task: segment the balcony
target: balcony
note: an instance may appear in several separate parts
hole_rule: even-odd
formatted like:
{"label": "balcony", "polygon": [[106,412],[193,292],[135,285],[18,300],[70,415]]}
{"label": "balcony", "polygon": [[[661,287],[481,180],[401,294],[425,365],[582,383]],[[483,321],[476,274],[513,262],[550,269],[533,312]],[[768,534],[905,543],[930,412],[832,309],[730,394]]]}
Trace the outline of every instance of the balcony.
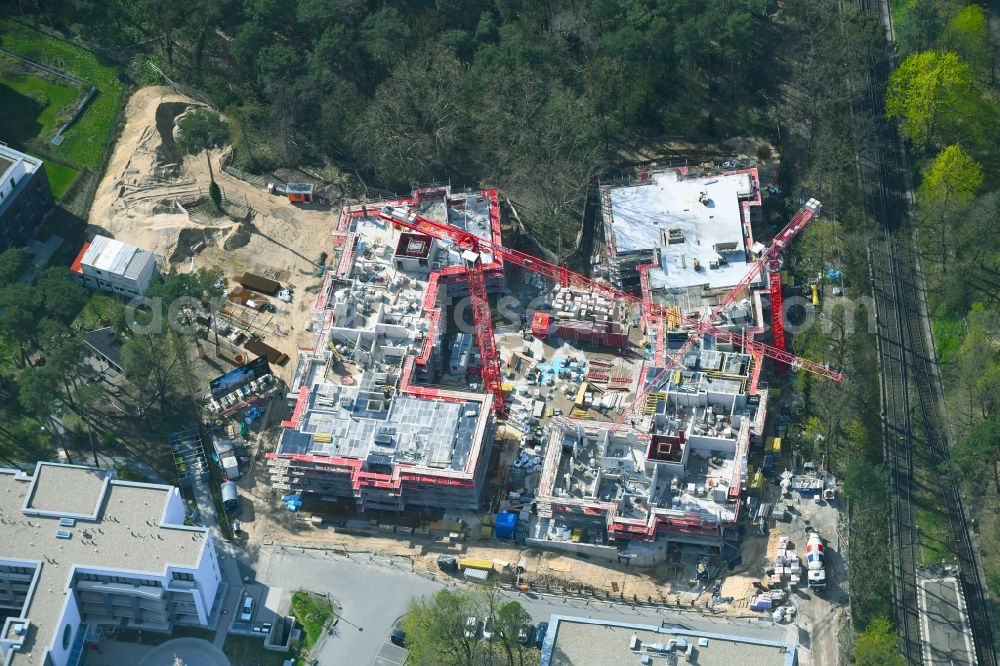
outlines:
{"label": "balcony", "polygon": [[79,666],[84,656],[85,651],[84,648],[89,628],[87,623],[81,623],[78,628],[71,648],[67,660],[67,666]]}

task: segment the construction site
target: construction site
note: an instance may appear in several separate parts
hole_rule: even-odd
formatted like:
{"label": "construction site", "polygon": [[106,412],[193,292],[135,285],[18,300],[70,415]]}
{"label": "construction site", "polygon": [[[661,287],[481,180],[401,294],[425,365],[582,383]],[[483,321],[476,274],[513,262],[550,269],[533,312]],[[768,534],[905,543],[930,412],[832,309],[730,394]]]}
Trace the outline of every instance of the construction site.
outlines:
{"label": "construction site", "polygon": [[[755,168],[705,174],[676,170],[644,175],[641,181],[603,189],[606,256],[596,278],[588,278],[503,245],[497,191],[456,192],[446,187],[415,191],[410,198],[343,206],[329,236],[334,258],[305,325],[313,339],[298,349],[289,390],[290,416],[284,420],[274,450],[267,454],[271,487],[286,497],[298,495],[312,511],[324,512],[316,503],[346,504],[359,514],[437,510],[452,515],[484,509],[517,514],[517,538],[525,544],[653,565],[674,558],[681,547],[734,560],[751,508],[745,501],[754,477],[749,464],[751,446],[763,442],[769,396],[760,379],[765,356],[837,380],[837,373],[754,339],[763,331],[765,301],[775,302],[759,285],[774,269],[785,247],[820,210],[811,199],[769,246],[753,241],[750,216],[761,200]],[[650,261],[638,264],[634,285],[622,277],[637,251]],[[662,227],[660,236],[642,236],[635,228]],[[715,216],[704,211],[718,210],[723,231],[711,231]]]}
{"label": "construction site", "polygon": [[[794,470],[795,489],[777,484],[778,461],[761,464],[772,396],[762,373],[768,360],[838,381],[836,371],[784,351],[780,272],[784,250],[821,209],[812,199],[766,244],[752,238],[762,200],[757,168],[643,170],[639,178],[600,187],[603,246],[589,277],[504,245],[501,203],[497,190],[453,191],[449,186],[418,189],[406,197],[333,205],[310,183],[265,182],[225,169],[226,151],[211,152],[218,180],[230,205],[226,217],[205,217],[198,200],[205,158],[176,156],[170,135],[177,117],[198,104],[168,90],[140,90],[129,103],[126,127],[90,219],[103,232],[149,250],[180,270],[222,266],[227,297],[218,320],[197,319],[237,368],[212,380],[204,407],[223,459],[240,458],[235,473],[244,500],[234,516],[252,543],[297,543],[410,556],[421,570],[435,570],[438,555],[452,555],[532,585],[558,585],[753,614],[763,586],[772,586],[779,538],[768,526],[790,514],[800,487],[826,483],[810,470]],[[225,445],[248,436],[244,416],[256,418],[284,411],[254,451]]]}

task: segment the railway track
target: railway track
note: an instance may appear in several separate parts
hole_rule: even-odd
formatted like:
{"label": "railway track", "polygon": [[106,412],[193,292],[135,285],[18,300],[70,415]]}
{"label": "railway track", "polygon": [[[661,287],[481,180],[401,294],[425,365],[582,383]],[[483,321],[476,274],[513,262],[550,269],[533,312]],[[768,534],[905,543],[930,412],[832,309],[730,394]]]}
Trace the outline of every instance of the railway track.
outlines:
{"label": "railway track", "polygon": [[[933,344],[925,324],[922,281],[912,247],[912,233],[905,223],[908,194],[901,144],[893,126],[884,121],[883,93],[891,68],[892,55],[887,41],[884,49],[868,48],[867,112],[874,127],[874,136],[859,152],[860,177],[870,185],[868,209],[878,223],[876,237],[870,247],[871,280],[877,315],[877,334],[881,371],[881,392],[885,463],[890,485],[890,530],[893,554],[892,574],[896,621],[903,653],[910,663],[922,664],[921,638],[916,583],[920,537],[915,518],[914,493],[914,445],[921,439],[933,466],[948,458],[948,440],[941,386]],[[987,593],[958,486],[941,479],[936,498],[950,520],[953,539],[952,549],[957,559],[979,664],[997,665]],[[861,9],[889,27],[886,0],[858,0]]]}

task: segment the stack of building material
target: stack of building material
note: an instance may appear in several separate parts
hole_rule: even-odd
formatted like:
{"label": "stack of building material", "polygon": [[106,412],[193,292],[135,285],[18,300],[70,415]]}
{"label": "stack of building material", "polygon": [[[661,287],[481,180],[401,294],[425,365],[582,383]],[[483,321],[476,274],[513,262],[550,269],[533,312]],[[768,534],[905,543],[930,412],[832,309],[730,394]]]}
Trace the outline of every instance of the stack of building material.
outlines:
{"label": "stack of building material", "polygon": [[761,611],[769,611],[781,605],[786,597],[786,593],[782,590],[770,590],[751,597],[749,604],[750,610]]}
{"label": "stack of building material", "polygon": [[514,468],[523,469],[528,473],[536,471],[541,468],[541,456],[531,455],[522,449],[512,464]]}
{"label": "stack of building material", "polygon": [[632,382],[632,378],[629,374],[624,359],[616,359],[610,371],[609,384],[608,389],[627,390],[631,387]]}

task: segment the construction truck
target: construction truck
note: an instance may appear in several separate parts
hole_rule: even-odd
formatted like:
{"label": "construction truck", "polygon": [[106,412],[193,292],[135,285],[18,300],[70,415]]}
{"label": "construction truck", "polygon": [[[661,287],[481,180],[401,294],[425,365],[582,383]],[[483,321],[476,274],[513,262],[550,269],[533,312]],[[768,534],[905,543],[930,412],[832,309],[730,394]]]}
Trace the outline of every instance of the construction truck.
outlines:
{"label": "construction truck", "polygon": [[815,531],[810,531],[806,545],[806,553],[808,586],[813,589],[820,590],[826,588],[825,555],[825,546],[819,533]]}

